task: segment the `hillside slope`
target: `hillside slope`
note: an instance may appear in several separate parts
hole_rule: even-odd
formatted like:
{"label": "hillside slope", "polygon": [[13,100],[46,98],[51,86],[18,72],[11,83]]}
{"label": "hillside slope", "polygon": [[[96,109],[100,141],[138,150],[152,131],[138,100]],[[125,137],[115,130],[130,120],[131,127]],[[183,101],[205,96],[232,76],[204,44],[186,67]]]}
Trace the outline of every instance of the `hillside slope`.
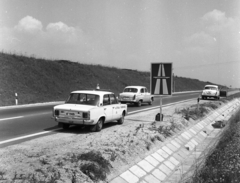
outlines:
{"label": "hillside slope", "polygon": [[[69,93],[74,90],[85,89],[91,89],[95,88],[97,84],[100,84],[101,89],[109,89],[117,94],[121,92],[126,85],[143,85],[150,88],[150,73],[133,70],[102,66],[103,65],[90,65],[73,62],[62,60],[58,61],[54,61],[16,55],[12,55],[4,53],[0,53],[0,106],[13,105],[15,104],[15,93],[18,93],[18,103],[23,104],[54,101],[65,100]],[[209,82],[204,82],[194,79],[179,77],[175,77],[175,92],[180,91],[201,90],[205,84],[209,84]]]}

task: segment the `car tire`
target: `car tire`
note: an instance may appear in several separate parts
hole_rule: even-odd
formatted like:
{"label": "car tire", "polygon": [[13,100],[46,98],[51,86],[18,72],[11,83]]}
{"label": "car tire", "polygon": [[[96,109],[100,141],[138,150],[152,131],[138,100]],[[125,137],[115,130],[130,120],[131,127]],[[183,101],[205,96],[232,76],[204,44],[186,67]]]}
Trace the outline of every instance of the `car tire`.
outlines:
{"label": "car tire", "polygon": [[140,100],[135,104],[139,107],[141,107],[142,103],[142,101]]}
{"label": "car tire", "polygon": [[93,132],[98,132],[102,130],[103,124],[103,120],[101,117],[95,125],[91,125],[90,127],[90,131]]}
{"label": "car tire", "polygon": [[69,129],[70,125],[68,124],[62,123],[61,126],[62,124],[62,128],[66,130],[67,129]]}
{"label": "car tire", "polygon": [[121,118],[117,121],[119,125],[120,124],[123,124],[124,122],[125,113],[123,111]]}

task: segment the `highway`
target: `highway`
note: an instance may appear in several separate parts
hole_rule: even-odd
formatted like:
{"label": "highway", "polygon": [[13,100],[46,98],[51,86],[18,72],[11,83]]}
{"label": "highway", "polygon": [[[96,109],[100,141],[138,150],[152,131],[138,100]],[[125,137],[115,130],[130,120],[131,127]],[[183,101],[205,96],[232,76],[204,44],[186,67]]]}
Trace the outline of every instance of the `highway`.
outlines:
{"label": "highway", "polygon": [[[63,130],[59,128],[56,122],[52,118],[52,109],[55,104],[49,104],[45,105],[38,105],[15,107],[5,107],[7,108],[1,107],[0,110],[0,147],[5,147],[10,145],[15,144],[35,138],[53,133],[63,132]],[[198,90],[198,92],[184,93],[176,93],[171,96],[167,96],[162,98],[162,105],[170,105],[179,102],[187,100],[191,100],[195,99],[197,103],[197,99],[200,93]],[[154,101],[152,105],[144,104],[143,103],[141,107],[137,107],[129,105],[128,108],[128,115],[150,109],[159,107],[160,103],[160,97],[156,96]]]}

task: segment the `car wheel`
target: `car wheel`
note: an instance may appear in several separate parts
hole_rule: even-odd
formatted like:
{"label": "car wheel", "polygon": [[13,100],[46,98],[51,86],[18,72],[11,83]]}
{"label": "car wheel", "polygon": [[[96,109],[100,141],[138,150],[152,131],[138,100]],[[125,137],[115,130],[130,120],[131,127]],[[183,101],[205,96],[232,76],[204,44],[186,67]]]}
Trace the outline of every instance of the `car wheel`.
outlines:
{"label": "car wheel", "polygon": [[118,121],[118,124],[123,124],[124,122],[125,113],[123,112],[121,117]]}
{"label": "car wheel", "polygon": [[62,123],[62,127],[63,129],[67,129],[71,126],[68,124]]}
{"label": "car wheel", "polygon": [[95,125],[91,125],[90,127],[90,131],[93,132],[97,132],[102,130],[103,124],[103,120],[101,117]]}
{"label": "car wheel", "polygon": [[137,105],[139,108],[142,104],[141,100],[140,99],[137,103]]}

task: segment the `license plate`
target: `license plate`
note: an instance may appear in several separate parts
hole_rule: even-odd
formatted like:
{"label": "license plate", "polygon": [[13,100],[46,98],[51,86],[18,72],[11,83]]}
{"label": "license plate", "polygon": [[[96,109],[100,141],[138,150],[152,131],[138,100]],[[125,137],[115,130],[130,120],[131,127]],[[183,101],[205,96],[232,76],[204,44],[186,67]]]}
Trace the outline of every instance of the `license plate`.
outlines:
{"label": "license plate", "polygon": [[68,113],[68,115],[75,115],[75,113]]}

